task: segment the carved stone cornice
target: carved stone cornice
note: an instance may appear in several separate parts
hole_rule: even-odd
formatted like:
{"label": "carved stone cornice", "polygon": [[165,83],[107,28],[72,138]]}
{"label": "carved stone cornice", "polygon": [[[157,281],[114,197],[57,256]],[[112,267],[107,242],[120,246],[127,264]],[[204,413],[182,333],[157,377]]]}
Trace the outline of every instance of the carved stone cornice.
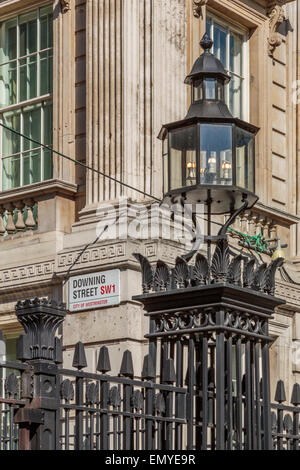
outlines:
{"label": "carved stone cornice", "polygon": [[65,13],[70,10],[70,1],[66,0],[60,0],[61,9],[62,13]]}
{"label": "carved stone cornice", "polygon": [[270,57],[273,57],[273,54],[276,48],[282,44],[282,37],[278,30],[279,26],[283,23],[285,19],[285,15],[284,11],[282,7],[285,3],[285,1],[274,2],[273,6],[268,10],[268,15],[270,19],[269,27],[270,29],[270,35],[268,41],[269,44],[268,53]]}
{"label": "carved stone cornice", "polygon": [[209,0],[193,0],[193,13],[196,18],[200,18],[202,15],[202,6],[206,6],[207,5]]}

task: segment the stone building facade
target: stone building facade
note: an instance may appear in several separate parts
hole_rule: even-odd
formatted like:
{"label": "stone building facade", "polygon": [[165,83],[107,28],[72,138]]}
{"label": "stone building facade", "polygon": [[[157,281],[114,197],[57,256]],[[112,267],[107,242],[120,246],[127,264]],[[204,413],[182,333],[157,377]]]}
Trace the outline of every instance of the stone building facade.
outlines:
{"label": "stone building facade", "polygon": [[[260,198],[260,202],[237,222],[243,233],[263,233],[266,238],[279,238],[286,247],[286,268],[294,282],[300,282],[300,161],[299,157],[300,113],[298,104],[300,72],[300,1],[296,0],[59,0],[50,1],[0,0],[0,37],[2,52],[0,68],[0,121],[12,126],[16,124],[38,141],[52,145],[55,150],[150,195],[162,198],[163,188],[161,143],[157,138],[161,124],[184,118],[189,102],[189,92],[183,82],[199,52],[199,40],[208,28],[215,42],[215,51],[233,77],[233,86],[228,91],[228,103],[235,114],[261,128],[256,145],[256,192]],[[134,352],[137,375],[147,346],[144,337],[148,325],[140,305],[131,299],[141,290],[139,267],[132,254],[138,250],[154,262],[158,259],[173,261],[185,248],[173,240],[101,239],[95,243],[103,215],[119,205],[120,197],[135,203],[147,204],[151,199],[55,154],[52,158],[53,170],[46,175],[48,157],[41,148],[37,157],[25,143],[12,141],[1,129],[2,182],[0,190],[1,234],[0,291],[0,325],[8,344],[8,354],[14,355],[15,340],[21,332],[14,313],[16,300],[38,296],[48,296],[68,303],[68,276],[117,269],[121,271],[121,304],[117,306],[68,314],[62,331],[66,366],[70,364],[73,348],[77,341],[85,342],[89,356],[88,364],[95,364],[99,345],[111,345],[114,372],[118,373],[120,353],[127,349]],[[278,311],[272,322],[271,334],[276,338],[271,353],[273,384],[280,378],[291,386],[300,379],[300,287],[278,277],[278,294],[287,304]],[[43,45],[41,32],[47,30],[48,43]],[[36,136],[36,119],[40,121],[40,134]],[[51,119],[46,120],[48,105],[52,110]],[[22,53],[23,41],[28,49]]]}

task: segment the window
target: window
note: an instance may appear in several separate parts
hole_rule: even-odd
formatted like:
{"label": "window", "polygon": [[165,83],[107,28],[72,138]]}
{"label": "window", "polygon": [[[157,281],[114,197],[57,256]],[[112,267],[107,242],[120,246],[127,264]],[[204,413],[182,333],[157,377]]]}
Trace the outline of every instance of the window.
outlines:
{"label": "window", "polygon": [[[53,55],[52,6],[46,6],[0,23],[0,119],[2,123],[44,144],[52,146],[52,72]],[[2,175],[1,179],[2,191],[46,180],[52,178],[52,153],[39,145],[13,134],[1,127],[0,132],[0,149],[2,162],[1,169]]]}
{"label": "window", "polygon": [[222,63],[226,70],[231,76],[231,83],[226,87],[225,98],[227,104],[234,117],[237,117],[245,120],[249,120],[248,111],[249,77],[248,76],[249,63],[248,44],[248,36],[247,31],[242,31],[218,18],[208,13],[207,20],[207,32],[214,41],[214,50],[213,52]]}

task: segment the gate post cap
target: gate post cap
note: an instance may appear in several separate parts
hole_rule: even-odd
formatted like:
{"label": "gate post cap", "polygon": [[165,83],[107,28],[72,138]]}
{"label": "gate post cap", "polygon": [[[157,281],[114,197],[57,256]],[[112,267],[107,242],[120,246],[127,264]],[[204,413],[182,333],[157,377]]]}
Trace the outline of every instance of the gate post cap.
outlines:
{"label": "gate post cap", "polygon": [[156,375],[153,362],[151,357],[150,355],[146,355],[144,358],[143,368],[142,373],[142,379],[146,380],[150,380],[155,378]]}
{"label": "gate post cap", "polygon": [[284,382],[281,380],[279,380],[277,384],[276,392],[275,397],[275,401],[279,403],[282,403],[286,401],[286,396]]}
{"label": "gate post cap", "polygon": [[134,374],[133,365],[132,355],[130,351],[128,350],[124,352],[124,353],[120,370],[120,375],[124,376],[125,377],[133,378]]}
{"label": "gate post cap", "polygon": [[296,406],[300,405],[300,386],[299,384],[295,384],[293,388],[292,396],[291,399],[291,403],[295,406]]}
{"label": "gate post cap", "polygon": [[109,352],[107,347],[104,346],[100,348],[99,357],[97,367],[97,371],[98,371],[104,374],[104,373],[112,371],[111,370],[111,366],[110,361]]}
{"label": "gate post cap", "polygon": [[79,369],[79,370],[84,368],[87,367],[87,363],[84,346],[82,342],[78,342],[75,347],[73,362],[72,366],[75,368]]}

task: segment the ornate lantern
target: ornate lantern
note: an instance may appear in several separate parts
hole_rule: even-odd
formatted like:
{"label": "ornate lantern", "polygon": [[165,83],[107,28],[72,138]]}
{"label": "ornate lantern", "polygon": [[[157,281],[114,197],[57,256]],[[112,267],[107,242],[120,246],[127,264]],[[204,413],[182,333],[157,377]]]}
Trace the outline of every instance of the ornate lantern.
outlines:
{"label": "ornate lantern", "polygon": [[204,203],[212,214],[221,214],[236,211],[246,199],[250,208],[257,202],[258,198],[255,194],[255,137],[259,129],[251,124],[233,117],[224,100],[224,86],[230,82],[231,78],[226,72],[222,64],[210,51],[213,43],[206,33],[200,43],[205,52],[196,61],[191,72],[186,78],[185,83],[191,86],[191,106],[185,119],[180,121],[164,125],[158,137],[168,145],[168,149],[164,155],[164,190],[165,198],[171,198],[180,194],[187,203]]}

